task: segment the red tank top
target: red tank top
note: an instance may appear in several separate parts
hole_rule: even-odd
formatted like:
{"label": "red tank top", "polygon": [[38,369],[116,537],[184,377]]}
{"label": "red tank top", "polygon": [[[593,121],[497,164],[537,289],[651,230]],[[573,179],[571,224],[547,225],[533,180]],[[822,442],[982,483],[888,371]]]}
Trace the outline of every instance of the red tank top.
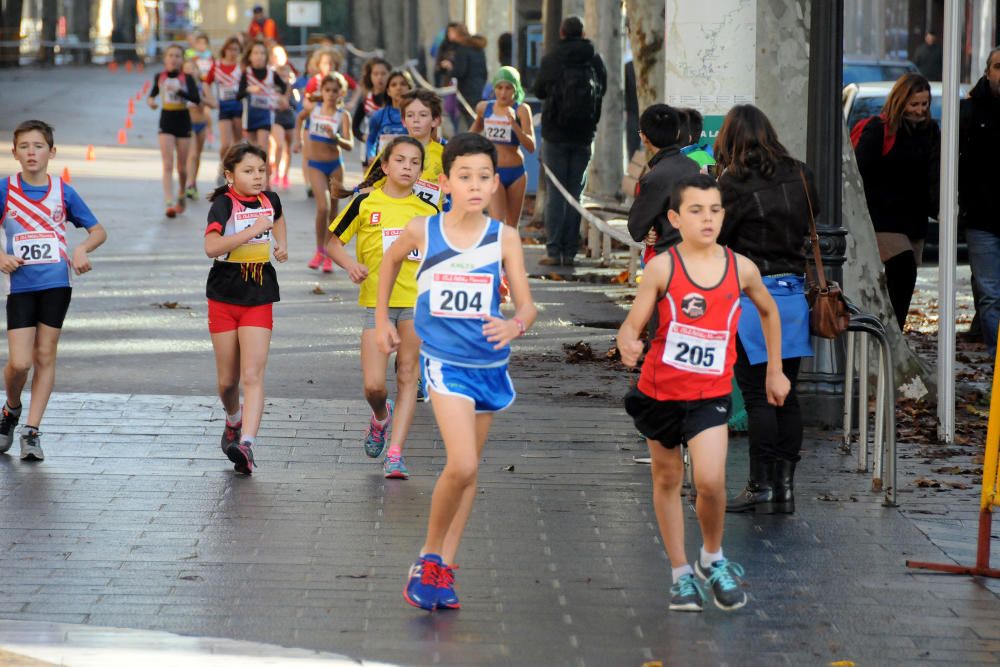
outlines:
{"label": "red tank top", "polygon": [[676,248],[668,249],[672,260],[672,272],[664,295],[657,304],[659,324],[643,364],[638,385],[639,391],[659,401],[690,401],[724,396],[731,393],[732,370],[736,357],[736,337],[740,308],[740,288],[735,254],[726,247],[726,266],[723,276],[715,286],[702,287],[692,281]]}

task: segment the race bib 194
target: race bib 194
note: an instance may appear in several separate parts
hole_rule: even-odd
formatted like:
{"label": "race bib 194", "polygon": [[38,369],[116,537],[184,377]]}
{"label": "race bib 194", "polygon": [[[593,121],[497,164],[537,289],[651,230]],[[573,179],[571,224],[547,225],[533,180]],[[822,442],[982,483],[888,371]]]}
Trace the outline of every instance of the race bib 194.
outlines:
{"label": "race bib 194", "polygon": [[[258,209],[248,209],[234,213],[234,227],[236,234],[250,228],[254,225],[258,217],[265,216],[273,221],[273,209],[267,208],[262,208]],[[256,236],[246,243],[251,244],[269,243],[271,239],[270,229]]]}
{"label": "race bib 194", "polygon": [[726,354],[730,335],[728,331],[720,331],[705,329],[672,321],[668,327],[662,360],[666,365],[697,374],[721,375],[725,369]]}
{"label": "race bib 194", "polygon": [[58,238],[55,232],[26,232],[13,235],[13,254],[23,261],[24,265],[33,265],[58,263],[60,258]]}
{"label": "race bib 194", "polygon": [[493,292],[493,276],[485,274],[453,273],[433,273],[432,278],[430,296],[430,308],[432,316],[450,318],[471,318],[482,319],[490,314]]}

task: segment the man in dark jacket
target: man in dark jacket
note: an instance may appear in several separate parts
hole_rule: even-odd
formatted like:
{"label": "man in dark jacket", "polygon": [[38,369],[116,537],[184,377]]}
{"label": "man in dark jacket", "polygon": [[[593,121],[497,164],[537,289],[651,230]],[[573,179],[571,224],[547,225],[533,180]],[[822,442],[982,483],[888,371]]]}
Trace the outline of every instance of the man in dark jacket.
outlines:
{"label": "man in dark jacket", "polygon": [[[591,41],[584,38],[584,25],[579,17],[572,16],[563,20],[560,29],[560,42],[551,53],[544,56],[534,86],[535,95],[542,101],[542,158],[545,165],[573,198],[578,200],[586,182],[586,174],[592,154],[592,145],[600,117],[602,100],[607,88],[606,68]],[[572,266],[578,249],[580,233],[580,214],[566,202],[562,195],[553,187],[548,190],[544,217],[547,237],[547,257],[541,260],[540,264]]]}
{"label": "man in dark jacket", "polygon": [[1000,153],[1000,46],[990,51],[985,73],[970,93],[960,104],[959,155],[959,222],[965,229],[970,264],[976,287],[976,309],[980,320],[983,336],[991,354],[995,356],[1000,315],[1000,263],[996,262],[1000,254],[1000,219],[997,212],[995,191],[998,172],[997,157]]}
{"label": "man in dark jacket", "polygon": [[648,170],[637,183],[634,201],[629,211],[628,228],[633,239],[638,242],[645,240],[651,231],[655,232],[655,251],[658,255],[680,240],[679,232],[668,222],[667,215],[674,186],[680,179],[699,173],[699,165],[682,153],[678,135],[680,116],[677,110],[665,104],[653,104],[644,111],[639,120],[640,136],[648,151],[655,153],[648,163]]}

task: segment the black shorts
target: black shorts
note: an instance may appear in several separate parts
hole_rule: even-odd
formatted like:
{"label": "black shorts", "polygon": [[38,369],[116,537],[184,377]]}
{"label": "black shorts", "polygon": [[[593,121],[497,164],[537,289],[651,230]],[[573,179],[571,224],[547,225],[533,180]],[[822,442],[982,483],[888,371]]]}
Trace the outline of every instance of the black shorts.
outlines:
{"label": "black shorts", "polygon": [[276,124],[287,130],[293,130],[296,123],[296,117],[294,112],[290,109],[275,111],[274,122]]}
{"label": "black shorts", "polygon": [[6,304],[7,312],[7,330],[35,327],[40,323],[53,328],[61,329],[71,300],[72,287],[59,287],[35,291],[17,293],[8,295]]}
{"label": "black shorts", "polygon": [[189,138],[192,134],[192,124],[189,111],[185,109],[183,110],[162,110],[160,118],[159,133],[169,134],[179,138]]}
{"label": "black shorts", "polygon": [[633,418],[635,426],[646,438],[660,442],[664,447],[671,449],[694,438],[701,432],[727,423],[731,407],[731,395],[691,401],[659,401],[645,395],[634,386],[626,395],[624,400],[626,412]]}

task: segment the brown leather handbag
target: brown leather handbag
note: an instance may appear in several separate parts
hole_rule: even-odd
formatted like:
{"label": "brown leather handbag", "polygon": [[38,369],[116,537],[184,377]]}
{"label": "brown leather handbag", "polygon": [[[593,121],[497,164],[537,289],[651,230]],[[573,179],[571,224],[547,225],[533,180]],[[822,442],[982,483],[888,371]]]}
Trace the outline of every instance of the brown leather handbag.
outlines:
{"label": "brown leather handbag", "polygon": [[819,241],[811,198],[804,173],[800,168],[800,173],[809,207],[810,239],[814,260],[815,281],[809,279],[807,268],[807,285],[806,297],[810,312],[810,333],[814,336],[829,339],[835,339],[847,329],[850,319],[847,302],[838,283],[827,280],[822,262]]}

